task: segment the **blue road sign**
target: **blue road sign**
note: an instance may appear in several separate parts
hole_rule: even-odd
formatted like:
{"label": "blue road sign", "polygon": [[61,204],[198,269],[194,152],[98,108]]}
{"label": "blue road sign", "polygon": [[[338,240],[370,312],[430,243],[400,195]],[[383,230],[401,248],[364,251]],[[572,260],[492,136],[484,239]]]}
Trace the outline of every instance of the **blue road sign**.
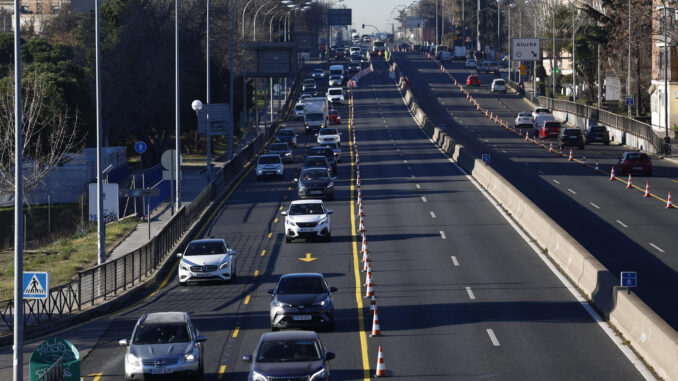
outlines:
{"label": "blue road sign", "polygon": [[47,299],[49,292],[49,273],[45,272],[23,272],[23,299]]}
{"label": "blue road sign", "polygon": [[482,160],[484,163],[489,164],[491,162],[491,158],[490,154],[482,154]]}
{"label": "blue road sign", "polygon": [[625,99],[625,105],[629,106],[633,106],[634,104],[634,97],[632,96],[627,96]]}
{"label": "blue road sign", "polygon": [[444,123],[440,123],[439,126],[439,127],[441,130],[445,130],[445,125]]}
{"label": "blue road sign", "polygon": [[635,272],[621,272],[621,286],[624,287],[637,287],[637,273]]}
{"label": "blue road sign", "polygon": [[146,151],[147,147],[146,143],[142,141],[138,141],[135,145],[135,151],[140,154],[142,154]]}

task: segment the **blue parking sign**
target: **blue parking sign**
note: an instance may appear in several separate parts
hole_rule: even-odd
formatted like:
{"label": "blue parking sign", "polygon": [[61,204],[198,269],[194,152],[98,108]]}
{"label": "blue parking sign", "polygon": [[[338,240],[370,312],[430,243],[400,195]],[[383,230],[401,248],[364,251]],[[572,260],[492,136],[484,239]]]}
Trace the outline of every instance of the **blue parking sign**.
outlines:
{"label": "blue parking sign", "polygon": [[49,273],[45,272],[23,272],[23,299],[47,299],[49,292]]}
{"label": "blue parking sign", "polygon": [[621,272],[621,286],[624,287],[637,287],[637,273],[635,272]]}

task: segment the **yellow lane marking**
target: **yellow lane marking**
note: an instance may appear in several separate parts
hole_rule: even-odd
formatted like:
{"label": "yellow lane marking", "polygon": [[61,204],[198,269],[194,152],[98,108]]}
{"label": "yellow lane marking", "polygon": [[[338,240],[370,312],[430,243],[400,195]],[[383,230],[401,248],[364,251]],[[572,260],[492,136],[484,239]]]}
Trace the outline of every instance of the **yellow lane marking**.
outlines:
{"label": "yellow lane marking", "polygon": [[292,189],[292,187],[288,187],[288,191],[291,191]]}
{"label": "yellow lane marking", "polygon": [[233,333],[232,337],[235,338],[237,338],[239,331],[240,328],[238,327],[237,326]]}
{"label": "yellow lane marking", "polygon": [[259,274],[259,270],[255,270],[254,275],[254,277],[257,277]]}
{"label": "yellow lane marking", "polygon": [[678,180],[674,179],[672,179],[673,182],[677,182],[678,184]]}
{"label": "yellow lane marking", "polygon": [[271,231],[268,235],[268,239],[270,239],[272,237],[272,233]]}
{"label": "yellow lane marking", "polygon": [[93,377],[93,381],[99,381],[102,376],[102,373],[96,373],[92,374],[88,374],[87,377]]}
{"label": "yellow lane marking", "polygon": [[306,253],[306,256],[303,258],[299,258],[299,260],[303,261],[308,263],[313,261],[317,259],[318,259],[311,256],[311,253]]}
{"label": "yellow lane marking", "polygon": [[[350,190],[350,214],[352,241],[352,247],[354,267],[354,275],[356,287],[355,293],[357,306],[361,351],[364,374],[363,372],[364,381],[370,380],[370,367],[367,350],[367,342],[365,330],[365,324],[363,315],[362,284],[360,274],[360,264],[358,255],[356,229],[355,222],[356,221],[354,199],[355,189],[354,185],[355,181],[354,176],[354,145],[351,145],[350,150],[351,173]],[[349,120],[348,124],[349,136],[352,136],[352,125],[351,121],[353,116],[351,111],[353,107],[349,88]]]}
{"label": "yellow lane marking", "polygon": [[262,250],[261,255],[262,256],[264,256],[266,254],[266,250],[264,250],[266,249]]}
{"label": "yellow lane marking", "polygon": [[247,295],[244,301],[244,304],[248,304],[250,300],[250,295]]}
{"label": "yellow lane marking", "polygon": [[226,365],[221,365],[218,374],[218,379],[222,379],[224,374],[226,370]]}
{"label": "yellow lane marking", "polygon": [[282,204],[279,208],[280,212],[281,211],[283,210],[283,206]]}
{"label": "yellow lane marking", "polygon": [[279,219],[277,218],[275,218],[274,221],[274,223],[277,223]]}

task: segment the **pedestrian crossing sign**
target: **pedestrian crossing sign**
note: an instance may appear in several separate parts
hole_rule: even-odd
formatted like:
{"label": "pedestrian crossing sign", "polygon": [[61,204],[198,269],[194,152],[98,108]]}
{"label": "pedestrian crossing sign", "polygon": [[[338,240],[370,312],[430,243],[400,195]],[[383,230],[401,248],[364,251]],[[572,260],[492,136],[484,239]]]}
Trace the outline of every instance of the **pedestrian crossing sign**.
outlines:
{"label": "pedestrian crossing sign", "polygon": [[23,272],[23,299],[47,299],[49,292],[49,274],[46,272]]}

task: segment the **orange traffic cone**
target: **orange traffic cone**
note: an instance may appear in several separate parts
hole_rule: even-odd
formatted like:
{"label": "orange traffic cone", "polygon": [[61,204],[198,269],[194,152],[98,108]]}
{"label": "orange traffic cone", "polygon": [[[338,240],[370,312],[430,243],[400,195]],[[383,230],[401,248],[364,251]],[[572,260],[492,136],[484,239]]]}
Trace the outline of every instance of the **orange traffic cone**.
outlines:
{"label": "orange traffic cone", "polygon": [[369,282],[366,287],[366,291],[365,298],[370,298],[373,294],[374,296],[374,291],[373,286],[371,282]]}
{"label": "orange traffic cone", "polygon": [[362,204],[362,195],[360,190],[358,190],[357,195],[357,203],[358,205]]}
{"label": "orange traffic cone", "polygon": [[359,216],[363,216],[363,217],[365,216],[362,202],[359,206]]}
{"label": "orange traffic cone", "polygon": [[377,309],[375,297],[374,295],[371,296],[370,305],[370,315],[374,315],[377,311]]}
{"label": "orange traffic cone", "polygon": [[386,370],[384,361],[384,357],[382,347],[380,344],[378,353],[377,366],[375,376],[376,377],[386,376]]}
{"label": "orange traffic cone", "polygon": [[669,209],[667,208],[671,208],[673,207],[672,202],[671,192],[669,190],[668,197],[666,208]]}
{"label": "orange traffic cone", "polygon": [[381,334],[378,316],[378,314],[376,310],[373,316],[372,331],[370,335],[370,337],[381,336]]}
{"label": "orange traffic cone", "polygon": [[367,230],[365,230],[364,217],[360,217],[359,224],[359,232],[363,233]]}
{"label": "orange traffic cone", "polygon": [[599,164],[597,160],[596,159],[595,166],[595,171],[598,172],[600,171],[599,166]]}
{"label": "orange traffic cone", "polygon": [[584,155],[581,161],[581,165],[583,166],[586,166],[586,158]]}
{"label": "orange traffic cone", "polygon": [[[369,261],[369,252],[366,246],[365,249],[363,252],[363,254],[361,262],[366,263],[370,262]],[[365,271],[365,269],[362,270]]]}
{"label": "orange traffic cone", "polygon": [[650,198],[651,197],[650,192],[649,181],[646,181],[646,185],[645,192],[643,197],[648,198]]}
{"label": "orange traffic cone", "polygon": [[530,131],[526,132],[525,137],[525,141],[528,141],[529,139],[529,132]]}
{"label": "orange traffic cone", "polygon": [[630,173],[629,173],[628,177],[627,184],[626,188],[628,189],[632,188],[632,177]]}
{"label": "orange traffic cone", "polygon": [[553,152],[554,150],[553,151],[553,147],[552,143],[550,143],[549,148],[549,152]]}
{"label": "orange traffic cone", "polygon": [[371,271],[369,255],[368,255],[364,257],[363,267],[362,272],[364,272]]}
{"label": "orange traffic cone", "polygon": [[373,285],[373,282],[371,273],[371,269],[368,264],[368,268],[366,272],[366,280],[364,286],[366,286],[369,284]]}
{"label": "orange traffic cone", "polygon": [[574,160],[573,157],[573,153],[571,149],[570,151],[568,161],[572,161]]}
{"label": "orange traffic cone", "polygon": [[615,178],[615,173],[614,166],[612,166],[611,171],[610,177],[610,181],[611,181],[615,180],[616,176]]}

